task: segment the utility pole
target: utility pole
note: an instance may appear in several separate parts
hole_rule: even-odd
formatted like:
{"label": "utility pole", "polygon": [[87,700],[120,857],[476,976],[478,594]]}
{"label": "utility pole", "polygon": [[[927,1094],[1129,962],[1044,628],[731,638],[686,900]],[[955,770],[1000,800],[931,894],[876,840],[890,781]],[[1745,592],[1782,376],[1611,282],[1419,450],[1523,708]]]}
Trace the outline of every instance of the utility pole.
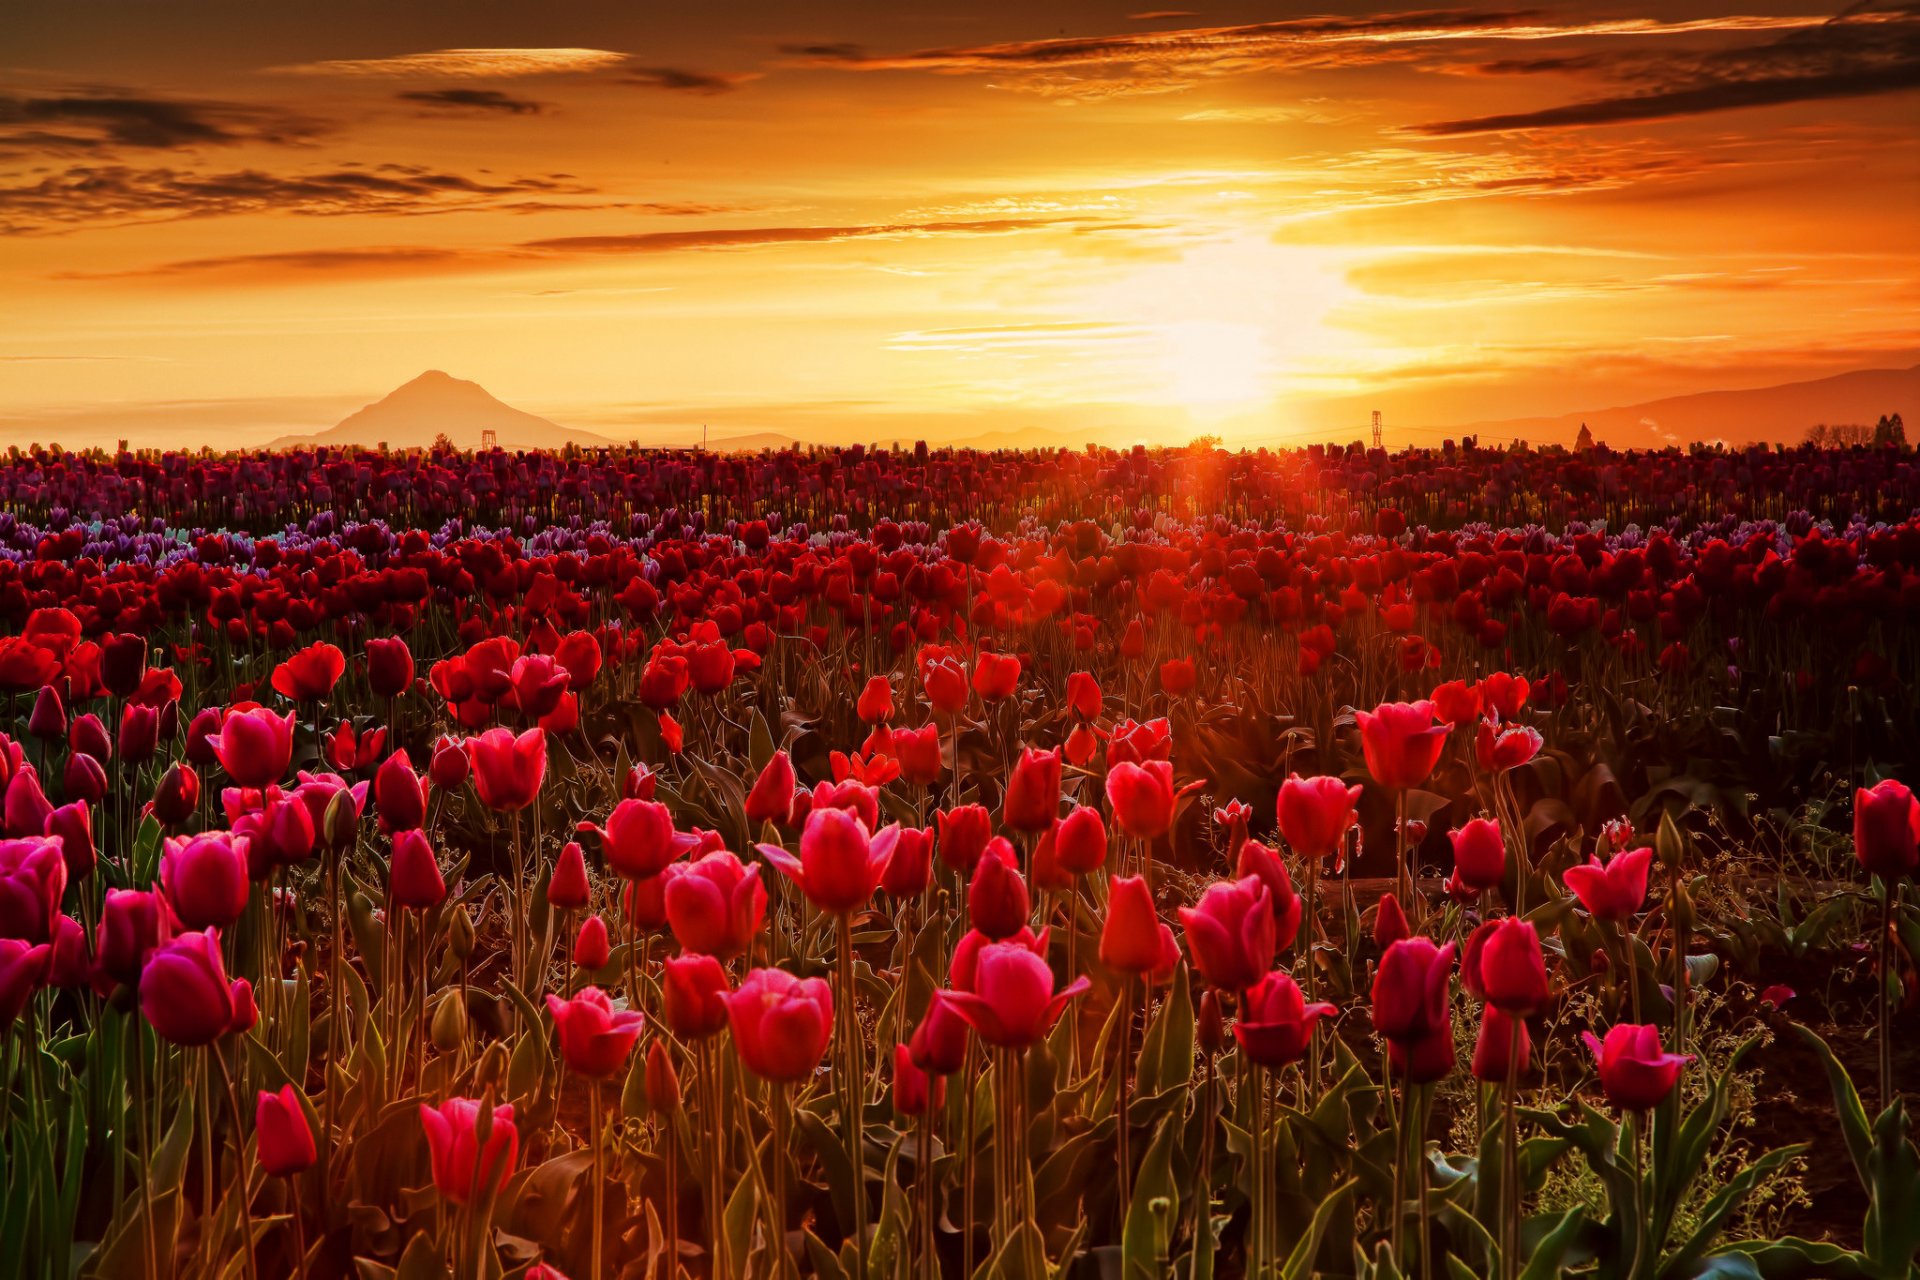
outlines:
{"label": "utility pole", "polygon": [[1382,449],[1382,413],[1376,409],[1371,415],[1372,437],[1372,443],[1374,450]]}

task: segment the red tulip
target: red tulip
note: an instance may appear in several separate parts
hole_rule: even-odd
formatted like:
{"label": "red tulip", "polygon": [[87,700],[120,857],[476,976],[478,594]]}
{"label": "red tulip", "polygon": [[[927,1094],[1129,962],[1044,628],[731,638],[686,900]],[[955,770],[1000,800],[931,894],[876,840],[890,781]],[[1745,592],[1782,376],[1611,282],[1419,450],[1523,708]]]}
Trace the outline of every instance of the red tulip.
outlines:
{"label": "red tulip", "polygon": [[758,866],[746,867],[733,853],[719,849],[689,864],[673,864],[663,875],[666,919],[683,950],[727,959],[747,952],[763,919],[767,898]]}
{"label": "red tulip", "polygon": [[383,829],[393,832],[419,828],[425,821],[427,806],[426,788],[421,778],[412,771],[407,753],[402,749],[396,751],[380,765],[373,782],[373,792]]}
{"label": "red tulip", "polygon": [[1479,986],[1487,1003],[1509,1014],[1525,1016],[1539,1011],[1550,999],[1550,989],[1538,934],[1533,923],[1507,916],[1485,930],[1476,959]]}
{"label": "red tulip", "polygon": [[1172,737],[1170,721],[1163,717],[1139,724],[1131,719],[1122,720],[1114,728],[1106,750],[1109,767],[1123,763],[1142,763],[1152,760],[1167,760],[1171,759]]}
{"label": "red tulip", "polygon": [[1422,936],[1398,941],[1387,948],[1376,971],[1371,993],[1373,1027],[1384,1040],[1410,1043],[1436,1034],[1443,1025],[1450,1028],[1449,1003],[1449,984],[1456,947],[1451,943],[1441,949]]}
{"label": "red tulip", "polygon": [[465,783],[471,770],[471,762],[463,744],[451,738],[442,736],[434,745],[429,767],[429,776],[434,786],[443,791],[458,789]]}
{"label": "red tulip", "polygon": [[291,1177],[307,1169],[315,1162],[317,1155],[313,1132],[293,1085],[287,1084],[277,1094],[259,1090],[257,1097],[256,1122],[257,1153],[261,1166],[270,1176]]}
{"label": "red tulip", "polygon": [[[69,754],[62,772],[62,788],[65,796],[97,804],[108,792],[108,781],[104,765],[93,756],[75,752]],[[31,766],[20,769],[6,789],[7,796],[14,800],[16,789],[21,793],[15,801],[18,809],[9,826],[23,829],[31,826],[31,813],[46,799]]]}
{"label": "red tulip", "polygon": [[76,800],[53,810],[47,819],[45,828],[47,837],[59,839],[69,883],[79,883],[91,876],[97,863],[97,852],[94,844],[92,814],[89,802]]}
{"label": "red tulip", "polygon": [[971,991],[951,991],[947,997],[956,1011],[986,1042],[1001,1047],[1026,1048],[1044,1036],[1068,1001],[1089,988],[1088,979],[1080,977],[1056,995],[1053,974],[1045,959],[1018,941],[990,943],[981,948],[975,960]]}
{"label": "red tulip", "polygon": [[1277,802],[1277,816],[1281,834],[1297,855],[1303,858],[1328,858],[1340,855],[1346,832],[1355,822],[1355,806],[1363,788],[1348,785],[1330,774],[1306,778],[1293,774],[1282,785]]}
{"label": "red tulip", "polygon": [[937,816],[938,837],[935,850],[942,861],[965,877],[971,876],[988,843],[993,838],[991,817],[984,805],[970,804],[939,812]]}
{"label": "red tulip", "polygon": [[558,1032],[562,1058],[570,1070],[589,1078],[600,1079],[613,1075],[624,1066],[642,1030],[643,1017],[638,1011],[614,1009],[608,996],[597,987],[589,986],[567,1001],[549,993],[545,1000]]}
{"label": "red tulip", "polygon": [[569,841],[563,847],[549,880],[547,898],[550,905],[563,910],[579,910],[589,906],[591,899],[591,890],[582,849],[578,842]]}
{"label": "red tulip", "polygon": [[986,702],[997,702],[1011,695],[1017,687],[1022,665],[1018,657],[982,651],[977,658],[972,682],[974,690]]}
{"label": "red tulip", "polygon": [[996,941],[1010,936],[1026,926],[1029,910],[1028,888],[1018,869],[1018,858],[1012,846],[1005,838],[997,837],[990,841],[968,884],[968,921],[972,928]]}
{"label": "red tulip", "polygon": [[1074,874],[1088,874],[1104,867],[1108,850],[1107,832],[1099,811],[1087,806],[1075,806],[1053,829],[1055,858],[1063,869]]}
{"label": "red tulip", "polygon": [[704,953],[665,958],[663,975],[663,1016],[675,1037],[687,1041],[705,1039],[728,1025],[727,997],[730,989],[725,971],[717,959]]}
{"label": "red tulip", "polygon": [[547,747],[545,732],[537,728],[527,730],[516,737],[510,729],[496,728],[465,741],[476,789],[482,803],[497,812],[512,812],[525,808],[537,797],[544,778]]}
{"label": "red tulip", "polygon": [[1485,708],[1505,720],[1511,720],[1517,716],[1527,701],[1530,687],[1527,679],[1502,672],[1496,672],[1484,678],[1480,683],[1480,690]]}
{"label": "red tulip", "polygon": [[1002,821],[1016,831],[1036,833],[1048,829],[1056,818],[1059,805],[1062,773],[1062,759],[1059,752],[1029,747],[1024,750],[1011,771],[1003,800]]}
{"label": "red tulip", "polygon": [[31,943],[49,942],[69,878],[61,842],[36,834],[34,838],[0,840],[0,937],[15,937]]}
{"label": "red tulip", "polygon": [[1475,818],[1449,834],[1455,856],[1454,877],[1466,890],[1477,892],[1497,886],[1505,876],[1506,854],[1504,838],[1497,822],[1483,818]]}
{"label": "red tulip", "polygon": [[160,711],[153,707],[129,702],[123,707],[117,744],[118,755],[127,763],[142,764],[153,758],[157,751],[160,717]]}
{"label": "red tulip", "polygon": [[1869,873],[1890,880],[1911,875],[1920,861],[1920,803],[1906,786],[1892,779],[1885,779],[1870,789],[1857,789],[1855,794],[1854,837],[1856,859]]}
{"label": "red tulip", "polygon": [[1392,1073],[1411,1084],[1428,1084],[1446,1078],[1456,1067],[1456,1051],[1452,1023],[1447,1019],[1433,1032],[1411,1040],[1389,1040],[1388,1045],[1389,1066]]}
{"label": "red tulip", "polygon": [[916,729],[895,729],[892,734],[892,753],[900,764],[902,778],[911,784],[930,787],[939,783],[945,769],[940,736],[937,725],[929,723]]}
{"label": "red tulip", "polygon": [[665,804],[649,800],[623,799],[610,812],[604,829],[584,823],[580,829],[595,831],[600,835],[603,854],[609,866],[617,875],[630,880],[646,879],[659,874],[682,856],[686,848],[677,840],[672,814]]}
{"label": "red tulip", "polygon": [[958,1072],[965,1064],[971,1028],[951,1002],[950,993],[944,990],[935,990],[927,1009],[911,1038],[909,1048],[915,1064],[934,1075],[945,1076]]}
{"label": "red tulip", "polygon": [[[112,744],[106,729],[98,716],[92,713],[87,713],[77,717],[72,721],[68,735],[69,746],[72,751],[91,756],[104,765],[112,759]],[[200,723],[198,715],[192,723]]]}
{"label": "red tulip", "polygon": [[913,1062],[909,1045],[897,1044],[895,1048],[892,1099],[896,1113],[903,1117],[920,1117],[940,1109],[944,1102],[945,1081],[943,1077],[931,1076]]}
{"label": "red tulip", "polygon": [[1172,764],[1167,761],[1150,761],[1144,764],[1121,762],[1110,769],[1105,782],[1105,792],[1116,822],[1125,833],[1136,838],[1153,839],[1166,833],[1172,825],[1176,797],[1173,783]]}
{"label": "red tulip", "polygon": [[[1471,1063],[1471,1072],[1475,1078],[1484,1082],[1502,1084],[1525,1076],[1530,1067],[1531,1042],[1524,1018],[1503,1012],[1499,1007],[1489,1004],[1484,1009]],[[1516,1027],[1519,1033],[1517,1053],[1514,1047],[1513,1034]]]}
{"label": "red tulip", "polygon": [[1103,697],[1101,689],[1094,676],[1085,671],[1076,671],[1069,674],[1067,683],[1066,696],[1067,703],[1071,710],[1083,720],[1090,721],[1098,719],[1103,709]]}
{"label": "red tulip", "polygon": [[1431,696],[1437,718],[1448,725],[1457,726],[1475,719],[1479,715],[1482,701],[1479,686],[1462,680],[1456,680],[1436,687]]}
{"label": "red tulip", "polygon": [[1664,1053],[1657,1025],[1622,1024],[1609,1028],[1603,1042],[1588,1031],[1583,1038],[1596,1059],[1601,1082],[1610,1103],[1623,1110],[1644,1112],[1663,1103],[1674,1088],[1684,1067],[1695,1059],[1690,1055]]}
{"label": "red tulip", "polygon": [[95,967],[109,983],[132,985],[138,983],[148,958],[165,940],[167,929],[164,906],[157,895],[147,891],[108,888],[105,896],[101,919],[96,929]]}
{"label": "red tulip", "polygon": [[1543,744],[1542,736],[1532,727],[1515,727],[1497,728],[1492,720],[1482,720],[1476,733],[1475,745],[1476,761],[1482,771],[1497,773],[1525,764],[1537,755]]}
{"label": "red tulip", "polygon": [[1648,876],[1653,854],[1652,848],[1644,847],[1615,853],[1604,864],[1595,856],[1585,864],[1568,867],[1562,877],[1566,885],[1594,918],[1616,921],[1627,921],[1640,909],[1646,899]]}
{"label": "red tulip", "polygon": [[1291,945],[1297,934],[1303,916],[1303,904],[1294,890],[1290,876],[1279,856],[1260,841],[1247,840],[1241,846],[1236,859],[1235,876],[1242,879],[1251,876],[1258,877],[1268,889],[1270,907],[1274,920],[1276,949],[1284,949]]}
{"label": "red tulip", "polygon": [[28,733],[45,742],[58,742],[66,737],[68,730],[66,710],[59,693],[52,685],[42,686],[37,695],[28,719]]}
{"label": "red tulip", "polygon": [[495,1106],[488,1118],[490,1126],[483,1145],[480,1131],[483,1119],[480,1101],[455,1097],[433,1108],[422,1103],[420,1111],[423,1129],[429,1145],[433,1180],[439,1193],[448,1200],[463,1205],[503,1186],[512,1172],[518,1157],[519,1138],[514,1123],[514,1107],[510,1104]]}
{"label": "red tulip", "polygon": [[621,895],[622,908],[631,926],[639,931],[648,932],[660,929],[667,923],[664,892],[664,876],[655,876],[643,879],[627,881]]}
{"label": "red tulip", "polygon": [[236,1021],[246,1021],[251,1007],[251,986],[243,979],[228,981],[216,929],[181,933],[153,952],[145,962],[139,981],[140,1009],[156,1034],[174,1044],[189,1046],[206,1045],[236,1029]]}
{"label": "red tulip", "polygon": [[1169,696],[1177,697],[1192,690],[1196,681],[1195,665],[1191,658],[1179,658],[1162,662],[1159,672],[1161,687]]}
{"label": "red tulip", "polygon": [[747,1067],[760,1078],[781,1083],[802,1079],[814,1071],[829,1044],[833,1023],[834,996],[826,981],[816,978],[802,980],[780,969],[751,970],[736,991],[725,997],[735,1046]]}
{"label": "red tulip", "polygon": [[214,752],[222,767],[238,786],[251,789],[262,788],[283,778],[292,756],[294,721],[292,713],[277,715],[263,707],[229,710],[222,720],[218,734],[211,739]]}
{"label": "red tulip", "polygon": [[1305,1057],[1318,1019],[1336,1013],[1335,1007],[1327,1003],[1307,1004],[1297,984],[1285,973],[1272,970],[1246,991],[1242,1014],[1234,1028],[1235,1038],[1250,1058],[1261,1066],[1276,1070]]}
{"label": "red tulip", "polygon": [[1411,936],[1411,927],[1397,898],[1390,893],[1383,893],[1377,905],[1372,938],[1376,945],[1385,950],[1395,943]]}
{"label": "red tulip", "polygon": [[[646,1057],[644,1080],[649,1110],[656,1115],[669,1116],[677,1109],[681,1100],[680,1082],[665,1042],[656,1038],[650,1046]],[[529,1276],[529,1280],[540,1279]]]}
{"label": "red tulip", "polygon": [[62,989],[76,989],[88,986],[93,978],[93,969],[85,931],[79,921],[63,914],[55,920],[53,937],[49,945],[52,951],[48,983]]}
{"label": "red tulip", "polygon": [[894,711],[894,693],[890,680],[885,675],[875,675],[869,679],[856,702],[856,713],[859,719],[868,723],[881,723],[890,720]]}
{"label": "red tulip", "polygon": [[1434,705],[1424,700],[1415,702],[1382,704],[1372,712],[1360,712],[1355,715],[1361,731],[1363,751],[1370,772],[1380,786],[1398,789],[1417,787],[1427,779],[1437,763],[1447,738],[1446,727],[1434,725]]}
{"label": "red tulip", "polygon": [[395,698],[411,687],[415,672],[413,657],[405,640],[398,637],[375,637],[366,641],[367,670],[370,687],[375,696],[382,698]]}
{"label": "red tulip", "polygon": [[942,714],[952,715],[964,709],[968,701],[968,681],[965,668],[952,656],[942,656],[921,662],[920,670],[921,682],[935,711]]}
{"label": "red tulip", "polygon": [[178,827],[185,823],[193,814],[198,806],[201,792],[200,779],[191,766],[180,760],[170,766],[157,785],[152,802],[152,812],[163,827]]}
{"label": "red tulip", "polygon": [[880,888],[895,899],[913,898],[924,892],[931,882],[933,835],[932,828],[902,827],[880,878]]}
{"label": "red tulip", "polygon": [[330,643],[319,642],[297,652],[276,667],[272,675],[272,687],[283,696],[295,702],[311,702],[326,698],[345,672],[345,659],[340,649]]}
{"label": "red tulip", "polygon": [[402,830],[394,839],[389,874],[389,889],[394,905],[415,910],[428,910],[445,900],[447,891],[433,848],[424,831],[418,828]]}
{"label": "red tulip", "polygon": [[597,971],[606,967],[610,960],[611,946],[607,927],[603,919],[597,913],[586,916],[576,934],[573,950],[573,962],[576,968],[585,971]]}
{"label": "red tulip", "polygon": [[166,840],[160,863],[159,878],[175,918],[188,929],[204,929],[210,926],[228,927],[236,922],[245,910],[249,896],[248,837],[215,831]]}
{"label": "red tulip", "polygon": [[769,862],[800,887],[812,903],[831,914],[848,914],[864,907],[869,901],[890,858],[900,830],[896,823],[870,836],[866,822],[840,808],[815,808],[808,816],[801,838],[799,859],[777,845],[763,844],[756,846]]}
{"label": "red tulip", "polygon": [[47,978],[52,961],[52,948],[46,943],[33,944],[18,938],[0,938],[0,1035],[5,1035]]}
{"label": "red tulip", "polygon": [[1170,927],[1158,918],[1145,877],[1110,877],[1107,917],[1103,925],[1099,949],[1100,961],[1110,969],[1135,976],[1156,976],[1177,966],[1179,957],[1178,946]]}
{"label": "red tulip", "polygon": [[110,694],[123,698],[130,696],[138,688],[144,675],[148,654],[147,641],[143,636],[125,633],[118,633],[102,637],[100,673],[102,684]]}
{"label": "red tulip", "polygon": [[604,656],[600,643],[591,632],[575,630],[563,637],[554,648],[553,656],[556,663],[568,674],[570,690],[585,690],[597,676],[603,664]]}
{"label": "red tulip", "polygon": [[1220,990],[1241,991],[1253,985],[1271,966],[1277,943],[1269,889],[1257,875],[1236,880],[1215,882],[1207,888],[1195,907],[1178,909],[1195,967],[1209,983]]}

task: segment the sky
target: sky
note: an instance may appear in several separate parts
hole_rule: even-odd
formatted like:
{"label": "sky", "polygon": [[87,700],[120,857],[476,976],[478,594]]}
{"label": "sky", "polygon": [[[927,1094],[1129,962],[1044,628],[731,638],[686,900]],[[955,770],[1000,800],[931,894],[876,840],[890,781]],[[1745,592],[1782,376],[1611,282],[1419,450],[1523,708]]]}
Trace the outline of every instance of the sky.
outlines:
{"label": "sky", "polygon": [[763,431],[834,442],[904,436],[1127,444],[1211,434],[1250,444],[1355,437],[1374,408],[1406,443],[1451,426],[1920,362],[1920,3],[1827,8],[1791,0],[1437,8],[1219,3],[1163,11],[1106,2],[666,5],[594,0],[286,3],[12,0],[0,54],[0,443],[244,444],[324,427],[430,367],[476,381],[507,402],[583,431],[663,443]]}

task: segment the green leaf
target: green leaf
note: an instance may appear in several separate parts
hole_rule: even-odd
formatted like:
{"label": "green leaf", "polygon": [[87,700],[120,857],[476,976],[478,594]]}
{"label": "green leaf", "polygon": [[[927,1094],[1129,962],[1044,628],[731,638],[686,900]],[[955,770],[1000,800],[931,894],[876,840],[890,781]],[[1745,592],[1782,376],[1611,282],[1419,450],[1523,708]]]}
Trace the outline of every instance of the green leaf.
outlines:
{"label": "green leaf", "polygon": [[1322,1239],[1337,1212],[1341,1211],[1344,1200],[1357,1184],[1357,1179],[1349,1179],[1331,1191],[1316,1210],[1305,1234],[1297,1241],[1282,1270],[1282,1280],[1310,1280],[1313,1273],[1313,1262]]}
{"label": "green leaf", "polygon": [[1175,1116],[1162,1121],[1136,1177],[1122,1232],[1122,1273],[1124,1280],[1151,1280],[1164,1275],[1174,1227],[1178,1220],[1179,1191],[1172,1172],[1172,1160],[1179,1129]]}
{"label": "green leaf", "polygon": [[1793,1237],[1778,1240],[1740,1242],[1714,1256],[1740,1255],[1751,1259],[1763,1280],[1872,1280],[1874,1273],[1863,1255],[1826,1242],[1815,1242]]}
{"label": "green leaf", "polygon": [[1535,1246],[1522,1273],[1522,1280],[1553,1280],[1562,1275],[1562,1263],[1568,1250],[1586,1223],[1586,1216],[1582,1209],[1577,1208],[1567,1211],[1548,1229]]}
{"label": "green leaf", "polygon": [[1138,1060],[1137,1091],[1141,1098],[1149,1097],[1170,1088],[1183,1088],[1191,1081],[1194,1064],[1195,1016],[1184,963],[1175,972],[1169,993],[1144,1038]]}

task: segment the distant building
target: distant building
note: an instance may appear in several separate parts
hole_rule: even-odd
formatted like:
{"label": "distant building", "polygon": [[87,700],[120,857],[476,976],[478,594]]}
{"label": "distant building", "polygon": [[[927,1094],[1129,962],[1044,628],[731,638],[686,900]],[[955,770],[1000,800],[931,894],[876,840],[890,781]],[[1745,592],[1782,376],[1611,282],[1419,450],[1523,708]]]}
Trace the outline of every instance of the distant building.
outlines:
{"label": "distant building", "polygon": [[1591,451],[1595,446],[1595,442],[1591,432],[1587,425],[1583,422],[1580,428],[1575,445],[1576,450],[1582,452]]}

